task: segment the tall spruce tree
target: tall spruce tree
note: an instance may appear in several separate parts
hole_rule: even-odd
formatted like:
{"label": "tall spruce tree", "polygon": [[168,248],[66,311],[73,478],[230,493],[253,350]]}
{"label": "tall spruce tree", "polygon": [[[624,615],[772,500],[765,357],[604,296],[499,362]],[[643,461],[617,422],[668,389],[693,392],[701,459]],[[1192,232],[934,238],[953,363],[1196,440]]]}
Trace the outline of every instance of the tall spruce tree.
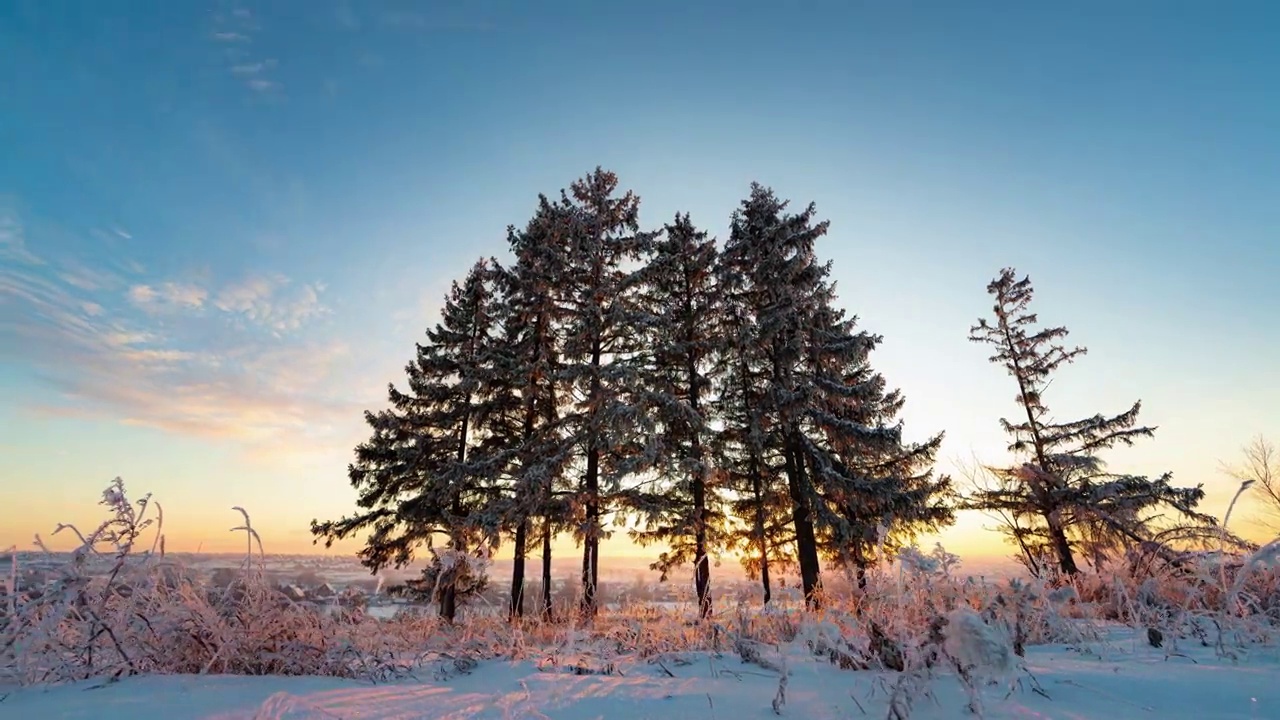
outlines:
{"label": "tall spruce tree", "polygon": [[821,537],[839,544],[855,542],[858,527],[876,514],[884,522],[903,526],[918,522],[907,508],[945,493],[950,481],[933,482],[924,467],[931,466],[941,435],[915,446],[903,440],[901,423],[888,424],[898,399],[895,393],[886,394],[883,380],[868,367],[867,355],[880,339],[856,330],[855,321],[835,306],[835,286],[829,279],[830,264],[817,261],[814,243],[827,233],[828,222],[816,222],[813,203],[800,213],[786,213],[787,202],[778,199],[771,190],[756,183],[734,216],[723,257],[732,292],[751,321],[741,342],[762,373],[761,431],[772,437],[762,444],[780,449],[796,553],[806,603],[813,608],[819,602]]}
{"label": "tall spruce tree", "polygon": [[[358,514],[335,521],[312,521],[311,532],[328,545],[362,531],[372,530],[359,554],[363,564],[375,572],[389,565],[402,566],[412,561],[420,545],[431,547],[437,535],[446,537],[449,548],[469,552],[486,536],[482,513],[492,496],[489,477],[468,455],[476,440],[474,421],[483,404],[480,363],[493,339],[493,294],[494,264],[488,260],[477,261],[462,283],[454,283],[443,307],[441,322],[427,331],[427,344],[417,344],[416,359],[405,368],[409,388],[406,393],[389,384],[390,408],[364,416],[374,435],[356,448],[356,461],[348,467],[349,480],[358,492]],[[450,586],[439,593],[441,617],[452,620],[456,612],[456,592]]]}
{"label": "tall spruce tree", "polygon": [[582,458],[581,481],[574,499],[580,524],[578,532],[583,548],[581,609],[586,617],[596,614],[599,577],[599,543],[606,534],[602,520],[624,479],[637,473],[652,461],[646,430],[646,417],[638,405],[639,367],[637,362],[640,316],[637,294],[637,271],[628,265],[648,255],[655,234],[638,230],[639,197],[629,191],[619,197],[617,175],[599,168],[563,191],[561,205],[569,222],[566,271],[559,289],[565,321],[561,373],[568,393],[560,400],[566,408],[566,427]]}
{"label": "tall spruce tree", "polygon": [[899,389],[888,389],[885,379],[870,366],[870,356],[884,338],[857,328],[859,319],[836,307],[835,283],[824,283],[814,291],[814,314],[806,329],[806,382],[819,390],[809,411],[809,437],[815,439],[815,480],[821,496],[819,534],[823,555],[838,565],[851,566],[862,586],[879,547],[892,553],[924,532],[943,528],[955,522],[955,493],[949,476],[934,477],[933,466],[942,443],[942,432],[917,443],[905,442],[900,416],[905,399]]}
{"label": "tall spruce tree", "polygon": [[1194,510],[1204,496],[1203,488],[1173,488],[1168,473],[1157,478],[1108,472],[1098,453],[1118,445],[1132,445],[1136,439],[1153,437],[1155,428],[1137,425],[1141,402],[1114,416],[1095,415],[1075,421],[1059,422],[1052,420],[1043,396],[1056,370],[1087,352],[1083,347],[1068,348],[1060,343],[1069,334],[1065,327],[1039,328],[1037,315],[1029,309],[1034,293],[1029,277],[1017,278],[1015,270],[1007,267],[986,288],[995,301],[992,320],[980,319],[970,330],[970,340],[995,347],[990,360],[1006,369],[1018,386],[1017,404],[1023,409],[1020,420],[1000,419],[1012,442],[1008,449],[1024,462],[994,471],[1000,481],[998,487],[977,491],[968,502],[974,508],[1001,512],[1013,519],[1011,533],[1022,549],[1024,563],[1037,576],[1043,570],[1041,557],[1051,556],[1062,574],[1078,573],[1074,542],[1106,538],[1127,543],[1145,543],[1151,540],[1151,510],[1168,506],[1193,523],[1213,525],[1215,520]]}
{"label": "tall spruce tree", "polygon": [[768,358],[756,341],[756,326],[750,308],[752,288],[747,277],[720,255],[716,267],[721,322],[718,327],[722,336],[713,376],[717,381],[713,416],[718,429],[711,442],[720,483],[730,490],[729,544],[738,550],[746,575],[761,582],[764,605],[772,602],[773,572],[795,565],[794,538],[785,519],[790,504],[782,474],[782,452],[766,406],[769,371]]}
{"label": "tall spruce tree", "polygon": [[542,579],[541,615],[550,621],[552,611],[551,582],[552,541],[556,533],[565,528],[566,504],[558,486],[571,459],[571,446],[562,436],[558,389],[560,344],[559,333],[564,320],[556,295],[567,270],[567,252],[570,227],[565,209],[540,196],[537,212],[522,231],[509,228],[508,243],[515,262],[500,273],[501,300],[500,306],[504,337],[488,366],[493,369],[492,383],[505,402],[493,418],[493,442],[506,448],[506,472],[510,478],[509,491],[499,510],[514,539],[514,555],[510,613],[514,618],[524,614],[525,565],[532,536],[536,531],[541,541]]}
{"label": "tall spruce tree", "polygon": [[763,430],[781,453],[797,560],[806,603],[816,604],[821,580],[814,512],[819,500],[803,455],[802,421],[809,401],[802,387],[800,367],[805,355],[803,331],[814,310],[813,297],[825,277],[825,268],[815,262],[813,242],[827,232],[827,222],[813,223],[814,206],[799,214],[785,214],[787,204],[762,185],[752,184],[751,193],[734,214],[723,256],[730,292],[735,293],[752,321],[747,336],[739,339],[763,368],[761,408]]}
{"label": "tall spruce tree", "polygon": [[710,554],[723,548],[725,519],[719,484],[715,482],[709,450],[713,358],[724,338],[718,326],[721,315],[714,278],[716,255],[715,241],[695,227],[687,214],[676,216],[655,244],[653,256],[639,274],[646,362],[641,366],[642,400],[657,424],[657,448],[654,481],[632,489],[625,497],[632,510],[639,514],[643,524],[630,535],[641,544],[665,543],[668,548],[653,565],[665,581],[674,568],[692,561],[700,618],[711,614]]}
{"label": "tall spruce tree", "polygon": [[834,563],[855,569],[858,585],[865,586],[867,569],[875,560],[878,547],[893,552],[925,531],[935,531],[954,522],[954,491],[949,476],[934,477],[933,466],[943,437],[941,432],[920,443],[905,442],[900,415],[905,400],[899,390],[888,390],[884,378],[870,366],[869,356],[883,338],[856,329],[856,318],[845,318],[842,311],[834,307],[834,286],[830,286],[809,329],[807,373],[811,384],[824,389],[819,402],[813,404],[808,422],[814,431],[807,436],[816,440],[810,452],[815,461],[815,483],[823,500],[819,533],[823,554]]}

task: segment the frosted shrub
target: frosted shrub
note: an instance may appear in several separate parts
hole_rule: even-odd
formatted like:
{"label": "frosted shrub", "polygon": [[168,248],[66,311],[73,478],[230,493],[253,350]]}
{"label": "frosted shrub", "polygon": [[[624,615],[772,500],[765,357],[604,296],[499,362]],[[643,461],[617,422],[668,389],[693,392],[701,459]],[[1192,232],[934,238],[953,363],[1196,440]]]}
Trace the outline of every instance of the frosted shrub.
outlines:
{"label": "frosted shrub", "polygon": [[[410,649],[370,621],[333,618],[315,608],[295,603],[264,581],[248,555],[240,576],[224,590],[207,587],[181,567],[163,559],[162,515],[149,496],[130,504],[122,481],[118,478],[105,490],[101,502],[110,516],[88,535],[69,525],[60,525],[55,532],[73,532],[81,542],[46,587],[19,589],[12,600],[10,617],[0,628],[0,679],[27,684],[148,673],[214,673],[320,675],[382,679],[406,674],[410,667],[402,658]],[[246,515],[243,529],[252,542],[256,537]],[[142,535],[153,529],[149,551]]]}
{"label": "frosted shrub", "polygon": [[393,593],[438,602],[442,601],[449,587],[454,590],[457,604],[462,604],[479,596],[487,587],[491,560],[485,555],[474,555],[451,548],[430,548],[432,560],[423,570],[420,578],[408,581],[403,588],[393,588]]}
{"label": "frosted shrub", "polygon": [[948,655],[957,662],[965,672],[976,678],[996,679],[1008,676],[1014,667],[1012,643],[1007,633],[997,624],[988,624],[979,614],[968,608],[954,609],[947,617],[948,622],[943,630],[945,640],[944,647]]}
{"label": "frosted shrub", "polygon": [[1274,542],[1244,556],[1223,551],[1175,553],[1154,561],[1142,555],[1131,556],[1128,562],[1099,572],[1079,574],[1073,581],[1079,592],[1078,607],[1093,619],[1122,623],[1153,637],[1152,644],[1163,646],[1166,640],[1172,653],[1180,639],[1192,638],[1204,645],[1217,645],[1221,654],[1236,654],[1227,647],[1239,648],[1272,641],[1276,624],[1280,619],[1280,574],[1274,566],[1280,551]]}
{"label": "frosted shrub", "polygon": [[913,546],[899,550],[896,559],[908,573],[915,577],[949,578],[953,569],[959,566],[961,558],[947,551],[939,542],[930,553],[926,554]]}
{"label": "frosted shrub", "polygon": [[1268,616],[1273,621],[1278,619],[1277,612],[1280,608],[1280,593],[1277,586],[1277,580],[1280,576],[1280,539],[1277,539],[1255,551],[1244,559],[1227,594],[1226,604],[1228,608],[1240,614],[1260,614]]}
{"label": "frosted shrub", "polygon": [[942,569],[942,564],[935,558],[921,553],[915,546],[902,549],[897,556],[898,561],[906,571],[917,577],[938,574]]}

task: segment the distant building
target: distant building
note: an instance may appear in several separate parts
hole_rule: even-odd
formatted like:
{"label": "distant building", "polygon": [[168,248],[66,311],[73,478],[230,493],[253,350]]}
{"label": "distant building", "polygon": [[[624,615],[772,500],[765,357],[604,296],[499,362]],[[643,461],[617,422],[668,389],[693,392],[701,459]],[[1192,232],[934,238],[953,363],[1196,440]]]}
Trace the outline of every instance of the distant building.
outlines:
{"label": "distant building", "polygon": [[308,593],[311,599],[328,599],[334,597],[337,593],[333,586],[326,582],[311,590]]}

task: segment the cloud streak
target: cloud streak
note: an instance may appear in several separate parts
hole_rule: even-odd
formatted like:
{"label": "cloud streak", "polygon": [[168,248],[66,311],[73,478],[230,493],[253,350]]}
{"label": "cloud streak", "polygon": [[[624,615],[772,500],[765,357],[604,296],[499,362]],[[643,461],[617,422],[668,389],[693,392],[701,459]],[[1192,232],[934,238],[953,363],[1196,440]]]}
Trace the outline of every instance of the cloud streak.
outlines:
{"label": "cloud streak", "polygon": [[275,63],[261,62],[250,63],[232,66],[231,71],[234,75],[256,75],[260,73],[265,69]]}
{"label": "cloud streak", "polygon": [[267,75],[279,65],[276,59],[262,56],[253,52],[253,46],[261,28],[248,9],[237,8],[228,15],[219,14],[214,17],[214,28],[210,36],[222,52],[230,75],[241,82],[244,86],[258,95],[278,95],[283,89],[283,84]]}
{"label": "cloud streak", "polygon": [[0,197],[0,260],[30,265],[42,264],[41,260],[26,248],[23,226],[17,212],[4,197]]}
{"label": "cloud streak", "polygon": [[145,284],[134,285],[128,290],[127,297],[135,306],[150,313],[168,308],[180,308],[199,309],[203,307],[208,296],[208,291],[197,285],[184,283],[166,282],[155,287]]}
{"label": "cloud streak", "polygon": [[[252,449],[308,448],[335,432],[349,429],[368,397],[353,401],[335,388],[351,388],[348,372],[352,359],[346,346],[309,332],[328,311],[322,300],[323,285],[295,283],[282,274],[252,275],[213,288],[190,282],[162,279],[129,285],[83,282],[82,273],[29,252],[29,264],[0,263],[0,358],[31,366],[57,393],[27,407],[46,415],[101,417],[182,434],[236,441]],[[16,215],[7,227],[7,238],[23,236]],[[6,238],[5,252],[22,246]]]}
{"label": "cloud streak", "polygon": [[308,322],[326,315],[329,311],[319,299],[324,286],[320,284],[303,284],[294,286],[288,278],[280,274],[250,276],[221,290],[214,301],[214,306],[223,311],[243,318],[278,333],[296,330]]}

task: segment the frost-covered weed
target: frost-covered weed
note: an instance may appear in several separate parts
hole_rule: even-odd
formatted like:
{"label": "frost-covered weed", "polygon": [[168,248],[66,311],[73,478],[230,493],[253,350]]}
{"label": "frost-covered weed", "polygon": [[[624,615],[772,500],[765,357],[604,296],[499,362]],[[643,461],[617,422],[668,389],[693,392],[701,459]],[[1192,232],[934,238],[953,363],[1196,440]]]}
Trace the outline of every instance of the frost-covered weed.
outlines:
{"label": "frost-covered weed", "polygon": [[1012,640],[998,623],[988,624],[981,615],[969,608],[959,607],[949,613],[943,632],[945,652],[972,676],[987,679],[997,679],[1007,677],[1014,668]]}
{"label": "frost-covered weed", "polygon": [[[604,611],[588,626],[527,619],[511,624],[500,614],[474,613],[455,625],[442,624],[433,614],[406,610],[385,621],[367,615],[359,594],[339,594],[339,611],[293,601],[265,579],[261,547],[246,512],[237,530],[246,534],[246,556],[238,576],[227,587],[214,587],[164,557],[162,515],[149,497],[129,503],[122,482],[115,481],[101,499],[109,518],[90,534],[66,525],[58,530],[78,535],[80,545],[47,588],[17,588],[0,608],[0,682],[39,683],[143,673],[210,673],[328,675],[380,681],[409,676],[445,682],[491,659],[527,660],[543,671],[610,675],[640,664],[675,678],[682,667],[706,663],[715,676],[739,660],[780,678],[774,710],[785,713],[787,668],[799,652],[844,670],[876,673],[889,695],[891,717],[906,718],[937,681],[958,681],[968,693],[970,710],[980,712],[986,687],[1027,673],[1019,658],[1031,644],[1064,643],[1084,652],[1103,635],[1103,623],[1127,623],[1171,655],[1187,637],[1236,657],[1250,644],[1270,641],[1280,616],[1280,544],[1270,544],[1243,558],[1209,553],[1181,557],[1177,565],[1133,560],[1059,584],[1021,579],[990,583],[959,574],[959,559],[938,546],[927,553],[911,548],[899,552],[895,562],[871,569],[864,588],[826,594],[820,612],[784,607],[721,606],[712,621],[699,621],[695,600],[673,609],[633,603]],[[17,567],[9,568],[10,586],[17,580]],[[558,617],[573,618],[568,604]]]}
{"label": "frost-covered weed", "polygon": [[163,556],[162,514],[148,496],[130,504],[122,481],[116,479],[104,492],[101,502],[109,517],[88,535],[69,525],[60,525],[55,532],[72,532],[81,541],[53,581],[41,588],[21,588],[13,595],[11,615],[0,627],[0,679],[24,684],[54,682],[145,673],[209,673],[323,675],[381,680],[404,675],[412,668],[404,659],[410,648],[371,622],[333,616],[317,608],[295,603],[265,581],[251,554],[257,539],[246,512],[240,529],[251,544],[240,576],[226,588],[212,588]]}

